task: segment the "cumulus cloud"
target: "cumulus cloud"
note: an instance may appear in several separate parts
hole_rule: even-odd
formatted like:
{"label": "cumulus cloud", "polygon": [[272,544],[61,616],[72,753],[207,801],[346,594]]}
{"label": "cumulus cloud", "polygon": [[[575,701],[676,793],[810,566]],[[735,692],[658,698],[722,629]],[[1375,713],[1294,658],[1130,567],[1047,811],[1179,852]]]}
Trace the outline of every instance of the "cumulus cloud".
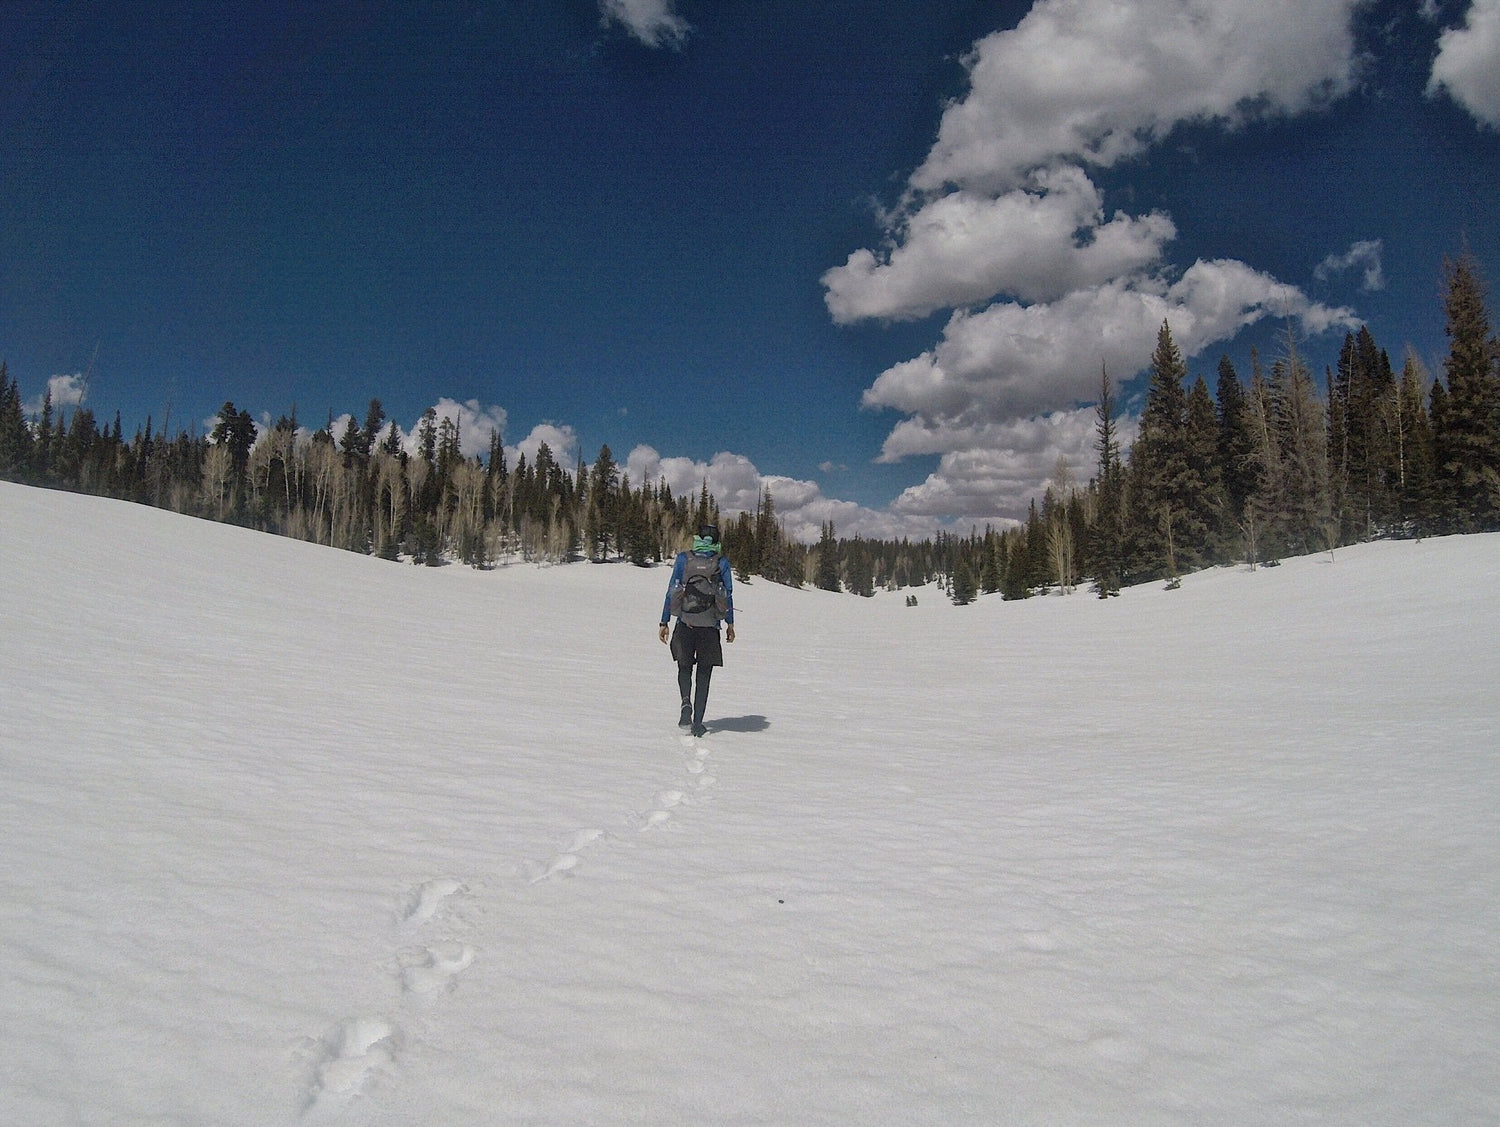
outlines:
{"label": "cumulus cloud", "polygon": [[1354,70],[1351,13],[1361,0],[1039,0],[1016,28],[982,38],[967,58],[970,92],[944,111],[936,144],[911,180],[916,191],[940,190],[949,185],[996,192],[1016,187],[1035,168],[1063,161],[1109,166],[1138,153],[1185,121],[1219,121],[1230,128],[1267,113],[1296,113],[1343,93],[1351,85]]}
{"label": "cumulus cloud", "polygon": [[1381,240],[1364,240],[1355,242],[1344,255],[1330,254],[1316,267],[1315,276],[1319,281],[1325,281],[1335,275],[1353,269],[1361,270],[1363,274],[1362,288],[1368,291],[1381,290],[1385,285],[1382,260],[1383,245]]}
{"label": "cumulus cloud", "polygon": [[576,461],[578,439],[573,426],[543,423],[535,426],[524,439],[514,445],[505,444],[504,448],[508,465],[514,468],[522,454],[526,457],[528,464],[534,464],[541,445],[545,443],[556,461],[565,468],[571,471]]}
{"label": "cumulus cloud", "polygon": [[[894,514],[931,521],[954,518],[961,527],[968,524],[1002,523],[1022,519],[1031,500],[1050,485],[1063,485],[1057,479],[1059,466],[1065,466],[1073,484],[1092,477],[1096,464],[1096,410],[1091,407],[984,425],[969,436],[969,441],[943,455],[938,469],[918,485],[907,488],[891,507]],[[1126,445],[1133,442],[1137,423],[1122,416],[1117,422],[1119,440]]]}
{"label": "cumulus cloud", "polygon": [[880,254],[864,249],[853,252],[845,264],[824,274],[827,305],[836,322],[847,323],[872,318],[895,320],[918,318],[943,308],[968,306],[1002,294],[1024,301],[1043,301],[1155,264],[1176,230],[1170,219],[1158,211],[1139,218],[1118,212],[1106,221],[1101,193],[1081,168],[1036,169],[1026,186],[992,197],[961,190],[927,201],[897,226]]}
{"label": "cumulus cloud", "polygon": [[[981,38],[965,59],[970,85],[944,112],[935,142],[890,216],[880,248],[858,250],[823,276],[826,304],[836,323],[921,318],[944,308],[954,310],[934,347],[881,373],[863,396],[864,407],[900,411],[878,460],[939,455],[938,469],[891,506],[895,514],[966,518],[1021,515],[1060,457],[1072,460],[1087,443],[1101,363],[1121,382],[1144,370],[1163,320],[1189,359],[1265,317],[1297,318],[1309,334],[1355,323],[1352,311],[1315,303],[1297,288],[1235,259],[1201,260],[1183,269],[1164,259],[1177,230],[1165,212],[1109,213],[1090,172],[1140,155],[1184,123],[1215,123],[1228,130],[1267,116],[1299,114],[1348,91],[1355,73],[1352,15],[1361,0],[1037,0],[1017,27]],[[1379,245],[1357,247],[1342,268],[1364,268],[1368,282],[1379,278]]]}
{"label": "cumulus cloud", "polygon": [[1493,128],[1500,128],[1500,0],[1473,0],[1462,27],[1446,29],[1439,38],[1439,52],[1434,62],[1427,90],[1430,96],[1444,90],[1481,123]]}
{"label": "cumulus cloud", "polygon": [[48,381],[46,392],[22,404],[23,413],[38,417],[44,409],[46,397],[49,392],[54,411],[82,404],[86,389],[84,377],[81,373],[66,375],[54,375]]}
{"label": "cumulus cloud", "polygon": [[761,478],[758,470],[745,456],[727,452],[717,453],[707,464],[684,457],[663,457],[650,445],[637,445],[628,455],[624,470],[634,485],[653,484],[664,480],[675,496],[689,495],[696,497],[705,482],[723,511],[754,511],[760,494]]}
{"label": "cumulus cloud", "polygon": [[892,511],[877,511],[853,502],[826,497],[816,482],[761,472],[745,455],[721,451],[705,462],[683,457],[664,457],[650,445],[638,445],[630,452],[623,469],[634,485],[653,484],[664,479],[674,495],[696,497],[705,482],[725,515],[756,512],[765,489],[771,490],[775,513],[790,538],[808,543],[818,540],[823,523],[833,520],[838,535],[877,538],[923,537],[931,534],[936,523],[924,514],[905,514]]}
{"label": "cumulus cloud", "polygon": [[1311,302],[1301,291],[1235,260],[1197,261],[1173,284],[1151,274],[1123,278],[1068,294],[1055,303],[998,303],[978,313],[955,312],[935,348],[885,371],[863,395],[865,407],[892,408],[913,417],[897,425],[884,444],[880,461],[893,462],[914,454],[946,453],[989,443],[1006,433],[992,425],[1090,401],[1097,392],[1101,363],[1117,374],[1138,372],[1150,357],[1160,325],[1166,320],[1183,355],[1192,357],[1266,316],[1296,316],[1310,332],[1357,325],[1351,311]]}
{"label": "cumulus cloud", "polygon": [[600,0],[599,6],[605,25],[618,24],[645,46],[653,48],[678,46],[685,40],[691,28],[675,11],[674,0]]}
{"label": "cumulus cloud", "polygon": [[[470,457],[477,455],[487,456],[492,438],[497,435],[503,438],[507,417],[505,409],[498,406],[483,407],[476,398],[460,403],[444,396],[434,406],[438,420],[447,419],[458,426],[460,448],[464,455]],[[412,435],[417,427],[413,426],[407,434]]]}

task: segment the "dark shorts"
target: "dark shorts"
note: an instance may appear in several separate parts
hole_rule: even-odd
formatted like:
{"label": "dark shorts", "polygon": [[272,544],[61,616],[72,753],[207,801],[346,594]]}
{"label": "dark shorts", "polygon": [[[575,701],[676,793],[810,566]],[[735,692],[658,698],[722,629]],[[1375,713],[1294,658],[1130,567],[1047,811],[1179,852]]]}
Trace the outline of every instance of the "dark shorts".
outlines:
{"label": "dark shorts", "polygon": [[691,626],[678,621],[671,637],[670,651],[677,664],[723,666],[723,654],[720,633],[718,627]]}

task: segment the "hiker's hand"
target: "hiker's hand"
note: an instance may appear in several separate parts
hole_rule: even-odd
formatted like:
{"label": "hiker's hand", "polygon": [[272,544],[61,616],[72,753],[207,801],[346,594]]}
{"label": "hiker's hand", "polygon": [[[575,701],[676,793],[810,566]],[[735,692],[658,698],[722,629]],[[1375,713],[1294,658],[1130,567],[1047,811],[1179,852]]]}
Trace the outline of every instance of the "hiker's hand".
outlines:
{"label": "hiker's hand", "polygon": [[726,640],[732,644],[735,640],[735,628],[733,624],[728,624],[726,631]]}
{"label": "hiker's hand", "polygon": [[669,629],[667,624],[660,624],[658,634],[659,640],[664,644],[668,642],[668,637]]}

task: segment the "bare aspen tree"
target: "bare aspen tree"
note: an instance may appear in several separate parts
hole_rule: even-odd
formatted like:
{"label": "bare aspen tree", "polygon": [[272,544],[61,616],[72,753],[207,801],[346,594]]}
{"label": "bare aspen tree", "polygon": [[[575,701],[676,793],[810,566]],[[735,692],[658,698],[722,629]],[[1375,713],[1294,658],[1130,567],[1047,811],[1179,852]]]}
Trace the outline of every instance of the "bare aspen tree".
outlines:
{"label": "bare aspen tree", "polygon": [[452,481],[455,501],[451,521],[452,542],[457,546],[461,559],[467,563],[482,565],[487,562],[482,534],[484,521],[483,507],[486,476],[483,468],[477,461],[463,461],[454,466]]}
{"label": "bare aspen tree", "polygon": [[227,494],[232,471],[232,460],[228,445],[217,444],[209,447],[205,452],[203,464],[203,503],[205,510],[211,512],[215,519],[223,520],[227,512]]}
{"label": "bare aspen tree", "polygon": [[375,550],[393,559],[398,547],[402,526],[408,510],[407,498],[408,484],[413,494],[419,489],[428,471],[427,464],[423,459],[412,459],[405,472],[397,456],[380,451],[374,457],[376,481],[375,529],[373,535]]}
{"label": "bare aspen tree", "polygon": [[1049,517],[1047,532],[1047,553],[1053,575],[1061,594],[1071,594],[1076,584],[1075,539],[1068,513],[1078,491],[1071,465],[1065,457],[1059,456],[1053,467],[1048,493],[1054,502],[1046,507]]}
{"label": "bare aspen tree", "polygon": [[328,543],[326,517],[333,485],[334,467],[340,464],[333,443],[320,441],[311,443],[305,454],[312,485],[313,503],[312,521],[313,537],[320,543]]}
{"label": "bare aspen tree", "polygon": [[1066,515],[1066,508],[1059,508],[1047,529],[1047,545],[1053,573],[1061,594],[1066,595],[1071,594],[1076,583],[1074,556],[1074,536]]}

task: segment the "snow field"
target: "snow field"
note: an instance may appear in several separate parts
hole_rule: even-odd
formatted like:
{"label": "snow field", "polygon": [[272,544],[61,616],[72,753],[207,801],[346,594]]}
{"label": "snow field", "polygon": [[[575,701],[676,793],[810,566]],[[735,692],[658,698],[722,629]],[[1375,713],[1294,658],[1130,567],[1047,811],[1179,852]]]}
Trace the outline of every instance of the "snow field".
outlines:
{"label": "snow field", "polygon": [[1498,536],[1374,544],[1260,570],[1222,569],[1101,603],[1087,594],[952,608],[932,588],[863,600],[755,583],[736,588],[739,638],[715,678],[705,741],[678,735],[673,669],[654,631],[667,571],[603,566],[414,569],[109,501],[0,486],[0,1121],[19,1124],[324,1123],[1486,1123],[1500,1118],[1500,908]]}

